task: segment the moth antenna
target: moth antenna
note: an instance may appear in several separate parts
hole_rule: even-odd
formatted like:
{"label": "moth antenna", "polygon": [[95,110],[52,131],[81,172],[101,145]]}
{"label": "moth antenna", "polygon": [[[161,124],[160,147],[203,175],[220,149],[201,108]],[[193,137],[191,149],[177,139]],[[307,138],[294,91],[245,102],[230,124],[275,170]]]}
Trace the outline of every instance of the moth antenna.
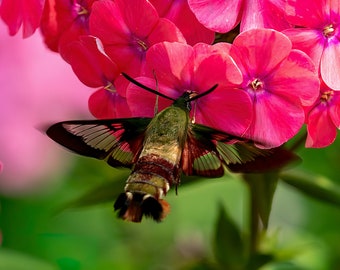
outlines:
{"label": "moth antenna", "polygon": [[196,95],[192,97],[188,100],[190,102],[200,98],[211,93],[212,92],[218,87],[218,84],[215,84],[214,86],[202,93],[198,95]]}
{"label": "moth antenna", "polygon": [[139,82],[134,79],[128,75],[126,73],[122,72],[122,75],[128,80],[132,83],[140,87],[145,90],[155,94],[155,95],[160,96],[164,98],[169,100],[176,101],[176,99],[174,99],[163,94],[162,93],[155,90],[146,86]]}

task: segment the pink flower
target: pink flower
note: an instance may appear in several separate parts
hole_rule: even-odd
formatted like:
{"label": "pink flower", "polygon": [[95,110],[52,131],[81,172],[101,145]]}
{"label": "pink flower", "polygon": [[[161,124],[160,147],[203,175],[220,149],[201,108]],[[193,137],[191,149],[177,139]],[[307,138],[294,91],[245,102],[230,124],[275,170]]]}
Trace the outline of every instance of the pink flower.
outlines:
{"label": "pink flower", "polygon": [[[102,43],[98,38],[91,36],[83,36],[77,41],[75,41],[64,47],[61,52],[65,60],[71,65],[73,70],[80,80],[87,86],[95,88],[100,88],[89,98],[89,109],[94,116],[98,118],[105,118],[130,117],[131,115],[130,111],[127,105],[126,99],[118,93],[119,83],[123,78],[119,79],[120,72],[117,66],[107,55],[104,50]],[[125,93],[125,88],[123,92]]]}
{"label": "pink flower", "polygon": [[291,40],[294,47],[303,51],[309,55],[319,69],[322,78],[329,87],[336,90],[340,90],[340,32],[340,2],[331,0],[313,0],[309,1],[299,0],[289,0],[288,3],[286,12],[288,21],[292,24],[298,26],[297,28],[289,29],[284,32]]}
{"label": "pink flower", "polygon": [[113,61],[117,64],[118,68],[131,76],[136,76],[140,75],[145,64],[145,53],[152,45],[161,41],[176,41],[185,42],[184,37],[175,25],[167,19],[159,17],[154,7],[147,0],[129,0],[131,1],[119,0],[114,1],[102,0],[94,3],[90,19],[90,33],[102,40],[106,52]]}
{"label": "pink flower", "polygon": [[[223,56],[214,52],[214,47],[201,43],[194,46],[178,43],[161,42],[151,47],[146,54],[146,60],[149,67],[154,71],[159,87],[160,92],[172,98],[177,99],[185,92],[192,91],[199,94],[209,89],[218,83],[218,87],[211,93],[197,100],[192,106],[191,116],[196,122],[219,129],[232,134],[242,135],[248,127],[252,118],[251,103],[248,95],[244,92],[234,88],[233,85],[241,83],[242,77],[240,71],[235,65],[231,58]],[[128,103],[133,114],[138,114],[141,116],[153,116],[153,109],[155,105],[155,95],[142,90],[131,83],[127,92],[127,97]],[[155,88],[155,78],[142,77],[136,79],[150,87]]]}
{"label": "pink flower", "polygon": [[340,127],[340,91],[334,91],[327,86],[323,81],[320,87],[320,93],[319,97],[314,104],[306,109],[306,121],[308,134],[306,143],[306,147],[312,147],[316,148],[325,147],[333,143],[337,135],[337,131]]}
{"label": "pink flower", "polygon": [[0,96],[0,124],[1,128],[0,137],[0,159],[3,164],[3,170],[0,176],[0,193],[9,193],[27,192],[32,190],[46,188],[54,181],[58,180],[58,172],[61,172],[60,168],[68,164],[72,156],[56,146],[45,134],[38,129],[42,126],[67,119],[88,117],[87,108],[87,102],[88,96],[83,89],[83,94],[79,94],[81,88],[85,88],[74,75],[68,65],[56,54],[52,53],[44,47],[40,36],[34,35],[29,39],[23,40],[19,37],[9,37],[4,26],[0,24],[0,79],[1,83]]}
{"label": "pink flower", "polygon": [[158,12],[159,16],[167,18],[173,22],[180,30],[183,34],[188,44],[193,45],[199,42],[203,42],[209,44],[213,42],[215,37],[215,33],[202,25],[197,19],[193,13],[190,9],[187,0],[171,0],[173,1],[165,0],[150,0]]}
{"label": "pink flower", "polygon": [[91,6],[96,0],[47,0],[42,17],[41,28],[46,45],[52,50],[57,52],[62,44],[68,43],[74,40],[77,40],[78,36],[88,34],[89,28],[88,23],[88,19],[91,12]]}
{"label": "pink flower", "polygon": [[8,26],[10,35],[15,35],[19,30],[22,24],[23,28],[23,37],[28,37],[33,34],[38,27],[39,27],[42,13],[45,0],[2,0],[2,3],[0,0],[0,15],[3,20]]}
{"label": "pink flower", "polygon": [[305,119],[303,106],[311,105],[316,100],[319,90],[319,82],[315,68],[310,58],[302,52],[297,50],[292,50],[292,45],[289,39],[281,33],[274,30],[266,29],[253,29],[242,33],[236,37],[232,46],[225,44],[225,50],[230,50],[230,56],[233,58],[243,74],[243,81],[238,87],[248,93],[251,98],[254,115],[253,121],[245,136],[252,138],[260,142],[264,142],[268,147],[275,147],[280,145],[294,136],[299,130],[303,124]]}
{"label": "pink flower", "polygon": [[189,6],[201,23],[208,28],[214,31],[223,33],[228,32],[241,22],[240,28],[241,32],[253,28],[272,28],[278,30],[282,30],[290,27],[286,20],[284,18],[284,12],[285,0],[254,0],[250,1],[242,0],[188,0]]}

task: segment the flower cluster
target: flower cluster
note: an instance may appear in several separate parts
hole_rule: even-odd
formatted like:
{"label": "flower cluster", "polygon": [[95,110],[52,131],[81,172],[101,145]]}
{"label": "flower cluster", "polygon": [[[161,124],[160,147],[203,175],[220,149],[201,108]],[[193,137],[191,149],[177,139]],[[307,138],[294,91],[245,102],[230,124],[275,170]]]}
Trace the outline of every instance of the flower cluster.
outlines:
{"label": "flower cluster", "polygon": [[[172,98],[179,98],[185,91],[203,92],[218,83],[217,90],[197,100],[191,116],[197,122],[237,135],[253,139],[268,147],[277,147],[289,140],[306,124],[308,133],[306,147],[323,147],[332,143],[336,136],[336,129],[340,128],[338,92],[340,88],[340,0],[258,0],[254,1],[236,0],[227,1],[215,0],[62,0],[2,0],[0,15],[8,25],[11,34],[16,34],[22,22],[24,37],[33,33],[35,29],[40,28],[47,46],[58,53],[69,63],[80,80],[86,85],[97,89],[89,99],[89,109],[96,118],[108,118],[142,116],[153,117],[156,98],[153,94],[147,93],[129,82],[121,74],[126,73],[140,82]],[[230,32],[240,23],[240,32],[232,43],[221,42],[222,33]],[[169,102],[159,97],[159,109],[169,106]]]}

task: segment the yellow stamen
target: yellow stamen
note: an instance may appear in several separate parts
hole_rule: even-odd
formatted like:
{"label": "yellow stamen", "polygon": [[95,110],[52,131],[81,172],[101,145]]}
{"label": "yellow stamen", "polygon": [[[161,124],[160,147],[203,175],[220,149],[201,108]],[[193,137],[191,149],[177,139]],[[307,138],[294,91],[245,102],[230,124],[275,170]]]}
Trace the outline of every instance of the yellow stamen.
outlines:
{"label": "yellow stamen", "polygon": [[137,43],[145,52],[147,50],[148,48],[147,44],[143,41],[139,39],[138,38]]}
{"label": "yellow stamen", "polygon": [[330,91],[326,91],[321,94],[321,102],[328,102],[332,97],[334,93],[332,90],[328,90]]}
{"label": "yellow stamen", "polygon": [[334,24],[330,24],[330,25],[325,26],[323,30],[323,35],[326,37],[330,37],[334,35],[335,29],[333,25]]}
{"label": "yellow stamen", "polygon": [[116,93],[116,90],[114,86],[111,82],[107,82],[109,83],[103,88],[106,90],[112,93]]}
{"label": "yellow stamen", "polygon": [[251,85],[252,89],[255,91],[260,89],[261,88],[262,88],[263,83],[258,79],[257,78],[253,80],[250,85]]}

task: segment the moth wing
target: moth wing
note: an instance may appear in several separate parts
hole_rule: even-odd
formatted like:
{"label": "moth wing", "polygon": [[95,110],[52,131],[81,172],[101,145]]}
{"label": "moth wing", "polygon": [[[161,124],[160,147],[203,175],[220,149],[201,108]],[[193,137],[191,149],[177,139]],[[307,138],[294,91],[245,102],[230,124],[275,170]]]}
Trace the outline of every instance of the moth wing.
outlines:
{"label": "moth wing", "polygon": [[221,177],[224,173],[223,165],[227,166],[233,164],[244,164],[253,161],[260,156],[269,156],[272,150],[264,149],[260,149],[255,146],[253,142],[247,139],[220,131],[200,124],[191,124],[188,131],[187,140],[184,147],[182,157],[182,170],[187,175],[195,175],[209,177]]}
{"label": "moth wing", "polygon": [[91,120],[68,121],[56,123],[47,129],[46,133],[50,138],[63,146],[76,153],[85,156],[105,160],[108,164],[114,167],[131,167],[135,161],[136,158],[142,149],[145,131],[152,118],[128,118],[125,119]]}
{"label": "moth wing", "polygon": [[181,166],[182,170],[185,175],[192,175],[208,177],[221,177],[224,173],[223,164],[219,154],[216,149],[214,142],[208,138],[201,136],[200,132],[195,129],[195,125],[189,125],[187,137],[182,153],[181,162]]}

